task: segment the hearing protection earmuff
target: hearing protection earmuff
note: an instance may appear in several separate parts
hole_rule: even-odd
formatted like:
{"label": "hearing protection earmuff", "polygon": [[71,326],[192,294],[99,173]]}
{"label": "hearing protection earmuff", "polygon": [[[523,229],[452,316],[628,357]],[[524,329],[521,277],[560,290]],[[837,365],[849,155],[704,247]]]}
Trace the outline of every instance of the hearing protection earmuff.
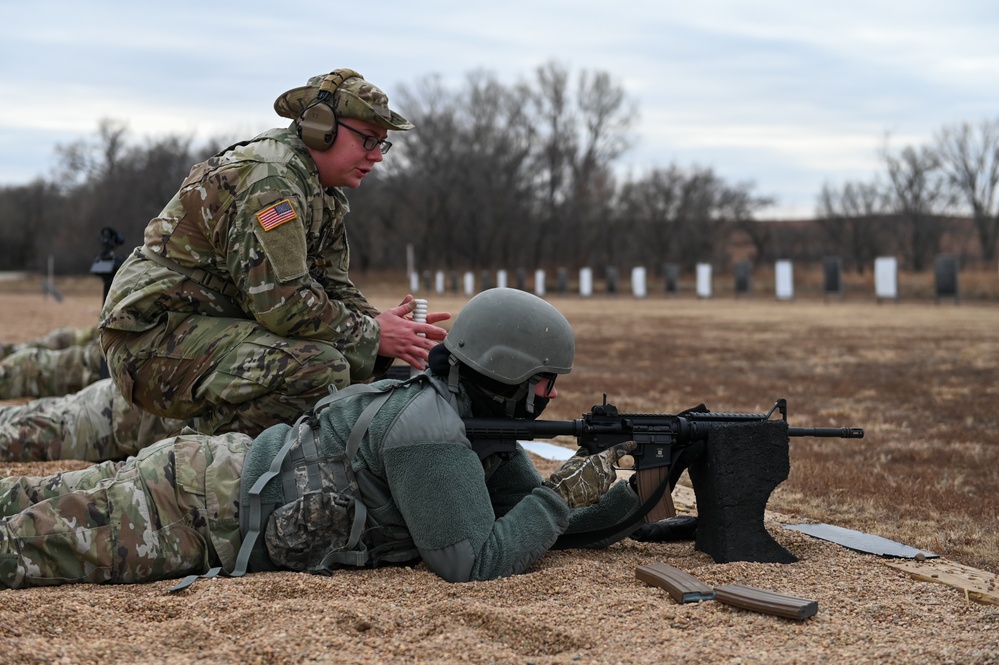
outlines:
{"label": "hearing protection earmuff", "polygon": [[350,69],[337,69],[326,76],[320,86],[320,90],[315,101],[304,109],[298,123],[298,133],[303,142],[310,148],[321,151],[327,150],[334,142],[337,132],[337,117],[333,107],[333,94],[344,81],[351,78],[364,78],[359,73]]}

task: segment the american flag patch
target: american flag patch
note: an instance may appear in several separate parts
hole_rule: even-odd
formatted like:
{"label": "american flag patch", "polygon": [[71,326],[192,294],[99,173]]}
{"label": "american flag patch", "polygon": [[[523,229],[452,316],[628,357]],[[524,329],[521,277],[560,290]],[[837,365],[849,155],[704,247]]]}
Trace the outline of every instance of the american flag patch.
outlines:
{"label": "american flag patch", "polygon": [[268,207],[256,214],[259,222],[266,232],[286,222],[297,218],[297,215],[289,201],[284,199]]}

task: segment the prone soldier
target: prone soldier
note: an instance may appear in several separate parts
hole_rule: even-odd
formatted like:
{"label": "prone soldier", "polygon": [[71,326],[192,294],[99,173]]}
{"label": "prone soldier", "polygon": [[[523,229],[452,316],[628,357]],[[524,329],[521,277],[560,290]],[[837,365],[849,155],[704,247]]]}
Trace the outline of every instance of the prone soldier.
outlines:
{"label": "prone soldier", "polygon": [[[336,568],[421,562],[449,582],[492,579],[525,572],[564,534],[593,531],[617,523],[638,507],[638,496],[628,482],[614,483],[614,465],[636,444],[627,441],[583,460],[575,458],[543,480],[523,449],[480,457],[464,434],[463,417],[535,419],[557,392],[554,379],[571,371],[575,342],[570,325],[554,307],[536,296],[514,289],[491,289],[472,298],[458,316],[448,337],[431,351],[428,369],[406,381],[388,379],[341,389],[320,402],[293,425],[277,424],[254,438],[237,432],[212,436],[186,432],[146,448],[137,457],[44,478],[6,478],[0,484],[0,584],[12,588],[78,582],[134,583],[189,576],[177,589],[200,576],[286,569],[327,574]],[[627,536],[623,532],[591,546],[603,546]]]}

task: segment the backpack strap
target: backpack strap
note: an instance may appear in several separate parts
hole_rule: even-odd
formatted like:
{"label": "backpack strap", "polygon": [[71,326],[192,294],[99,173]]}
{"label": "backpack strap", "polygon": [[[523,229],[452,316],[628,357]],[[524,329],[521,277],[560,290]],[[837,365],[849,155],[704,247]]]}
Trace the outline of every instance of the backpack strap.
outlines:
{"label": "backpack strap", "polygon": [[[397,387],[430,379],[424,374],[419,374],[401,382],[382,386],[355,384],[340,390],[331,385],[330,394],[318,401],[314,408],[300,417],[286,435],[284,443],[272,461],[267,471],[258,478],[248,492],[249,500],[248,528],[238,551],[234,568],[226,576],[238,578],[247,572],[253,548],[264,528],[264,517],[260,496],[263,489],[272,479],[280,475],[285,498],[297,496],[299,492],[292,473],[281,474],[286,460],[318,461],[320,449],[315,428],[319,414],[331,404],[346,397],[368,393],[379,393],[363,410],[352,428],[345,447],[344,467],[347,472],[373,419]],[[328,553],[319,565],[320,570],[330,571],[336,564],[364,567],[369,559],[369,552],[360,539],[367,519],[367,508],[356,495],[353,499],[354,515],[347,544],[343,550]],[[211,579],[221,572],[221,567],[214,567],[204,574],[187,576],[168,591],[184,590],[200,578]],[[322,486],[315,464],[306,464],[309,489],[316,490]]]}
{"label": "backpack strap", "polygon": [[[245,536],[237,555],[234,568],[228,575],[232,577],[240,577],[246,573],[253,547],[259,534],[263,516],[261,507],[260,494],[265,485],[273,478],[280,474],[282,465],[289,452],[298,439],[295,432],[300,432],[303,426],[308,428],[306,421],[310,414],[307,413],[300,417],[289,431],[281,448],[275,456],[266,472],[259,477],[249,491],[249,530]],[[205,575],[189,575],[176,585],[167,590],[172,592],[186,589],[198,579],[215,577],[220,571],[220,567],[210,569]]]}

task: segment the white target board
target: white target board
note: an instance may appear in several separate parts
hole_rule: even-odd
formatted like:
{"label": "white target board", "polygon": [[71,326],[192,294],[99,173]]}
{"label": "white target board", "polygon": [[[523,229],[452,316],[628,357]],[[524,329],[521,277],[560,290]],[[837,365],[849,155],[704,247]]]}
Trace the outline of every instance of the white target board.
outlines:
{"label": "white target board", "polygon": [[634,297],[639,298],[644,298],[647,294],[647,288],[646,271],[644,267],[634,267],[631,272],[631,286]]}
{"label": "white target board", "polygon": [[703,298],[710,298],[712,295],[712,268],[711,264],[705,263],[698,263],[696,267],[696,292],[698,297]]}
{"label": "white target board", "polygon": [[787,260],[780,260],[775,262],[775,292],[777,300],[790,300],[794,298],[793,266],[791,261]]}
{"label": "white target board", "polygon": [[546,293],[546,275],[544,270],[540,269],[535,271],[535,287],[534,294],[542,298]]}
{"label": "white target board", "polygon": [[897,284],[897,259],[894,257],[877,257],[874,264],[875,294],[877,299],[892,299],[894,300],[898,298]]}
{"label": "white target board", "polygon": [[593,291],[593,280],[591,268],[580,268],[579,277],[579,291],[581,296],[588,297],[592,295]]}

